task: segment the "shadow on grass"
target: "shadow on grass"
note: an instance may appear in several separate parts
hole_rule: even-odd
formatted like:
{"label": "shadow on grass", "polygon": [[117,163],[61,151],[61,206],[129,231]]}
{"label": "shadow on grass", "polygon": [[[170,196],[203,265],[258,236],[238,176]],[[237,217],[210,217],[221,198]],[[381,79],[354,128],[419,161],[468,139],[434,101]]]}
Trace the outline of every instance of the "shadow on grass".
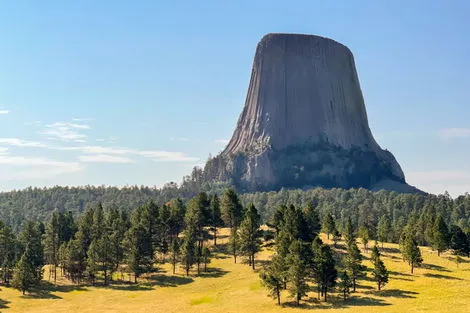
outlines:
{"label": "shadow on grass", "polygon": [[148,291],[153,289],[151,285],[143,284],[142,284],[123,283],[119,284],[115,284],[107,286],[105,287],[107,288],[115,290],[130,291]]}
{"label": "shadow on grass", "polygon": [[444,267],[432,264],[428,264],[424,263],[421,266],[421,268],[432,270],[434,270],[444,272],[452,272]]}
{"label": "shadow on grass", "polygon": [[382,297],[404,298],[416,298],[417,292],[403,290],[397,289],[387,289],[379,291],[374,291],[364,292],[367,294],[371,294]]}
{"label": "shadow on grass", "polygon": [[177,276],[174,275],[172,276],[160,274],[153,274],[147,277],[146,276],[147,282],[145,285],[147,285],[165,287],[175,287],[180,285],[184,285],[190,283],[194,281],[193,279],[189,277]]}
{"label": "shadow on grass", "polygon": [[5,309],[9,308],[8,304],[11,302],[6,300],[0,299],[0,309]]}
{"label": "shadow on grass", "polygon": [[460,278],[447,275],[437,274],[429,273],[425,273],[424,276],[432,278],[444,279],[455,280],[464,280]]}
{"label": "shadow on grass", "polygon": [[395,276],[401,276],[412,277],[413,275],[406,273],[394,271],[388,271],[389,274]]}
{"label": "shadow on grass", "polygon": [[204,278],[218,278],[223,276],[230,272],[219,268],[215,268],[211,267],[213,268],[208,268],[207,272],[203,272],[203,270],[200,274],[199,277]]}
{"label": "shadow on grass", "polygon": [[401,252],[400,251],[398,248],[392,248],[388,247],[380,248],[379,246],[379,251],[382,252],[393,254],[397,254]]}
{"label": "shadow on grass", "polygon": [[363,306],[386,306],[391,305],[383,300],[369,297],[357,297],[353,296],[344,301],[342,298],[335,295],[329,295],[328,298],[329,298],[328,303],[322,302],[316,298],[309,298],[301,301],[299,305],[296,304],[295,301],[286,302],[281,306],[286,307],[310,310],[315,309],[320,309],[343,308]]}

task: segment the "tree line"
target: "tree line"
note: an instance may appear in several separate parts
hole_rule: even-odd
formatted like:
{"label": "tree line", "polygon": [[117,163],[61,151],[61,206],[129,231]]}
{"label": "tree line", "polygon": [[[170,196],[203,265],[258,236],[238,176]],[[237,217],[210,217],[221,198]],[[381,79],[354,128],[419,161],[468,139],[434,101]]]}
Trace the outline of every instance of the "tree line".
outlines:
{"label": "tree line", "polygon": [[[369,251],[369,242],[374,241],[374,246],[370,250],[373,267],[372,276],[379,291],[389,282],[389,273],[381,257],[379,245],[392,240],[396,235],[399,239],[399,245],[404,261],[408,263],[412,274],[415,268],[422,265],[423,260],[419,245],[419,239],[418,218],[412,216],[402,229],[400,234],[393,234],[394,230],[386,216],[382,216],[376,225],[362,224],[357,228],[350,217],[343,223],[330,212],[321,218],[317,208],[313,202],[302,209],[293,205],[286,206],[282,205],[276,210],[269,224],[275,231],[274,248],[274,254],[271,260],[260,275],[262,281],[269,291],[270,296],[277,299],[277,303],[281,304],[281,291],[286,289],[298,305],[308,292],[316,289],[319,298],[327,302],[327,295],[334,290],[340,292],[345,301],[351,292],[355,292],[358,280],[364,277],[366,268],[362,263],[364,258],[358,246],[359,242],[363,247],[363,251]],[[470,237],[457,225],[447,226],[442,215],[432,216],[432,223],[427,233],[429,242],[438,255],[449,249],[457,255],[457,261],[460,255],[469,256],[470,248]],[[325,243],[319,237],[320,232],[326,233],[327,239],[332,240],[332,246]],[[337,245],[340,240],[345,242],[346,253],[340,253]]]}
{"label": "tree line", "polygon": [[76,217],[70,212],[61,212],[56,209],[45,223],[27,221],[17,236],[9,226],[0,221],[0,264],[1,282],[5,285],[11,285],[24,293],[38,286],[43,276],[45,266],[49,267],[49,280],[56,282],[58,273],[78,284],[85,282],[95,285],[99,279],[103,285],[107,285],[119,274],[123,280],[125,274],[136,283],[143,274],[156,271],[159,265],[166,262],[171,263],[174,274],[179,265],[188,276],[193,269],[199,273],[206,270],[216,244],[220,227],[229,227],[231,231],[230,248],[235,260],[239,256],[246,258],[251,266],[255,267],[255,255],[260,247],[260,216],[254,206],[243,207],[237,194],[232,189],[227,189],[220,198],[215,194],[200,193],[186,202],[176,198],[160,206],[151,201],[134,209],[130,214],[126,211],[113,208],[105,208],[100,204],[88,207],[83,214]]}

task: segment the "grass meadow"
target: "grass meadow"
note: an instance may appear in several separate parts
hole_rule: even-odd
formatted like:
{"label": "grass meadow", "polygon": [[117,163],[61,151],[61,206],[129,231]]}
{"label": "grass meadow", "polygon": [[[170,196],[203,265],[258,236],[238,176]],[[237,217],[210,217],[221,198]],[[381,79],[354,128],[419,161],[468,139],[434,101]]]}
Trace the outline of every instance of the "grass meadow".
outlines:
{"label": "grass meadow", "polygon": [[[372,264],[369,259],[370,253],[363,253],[367,259],[363,262],[368,268],[367,276],[359,281],[358,291],[344,302],[338,293],[332,293],[327,303],[317,300],[315,290],[297,308],[286,292],[282,294],[282,306],[277,306],[275,301],[267,296],[267,292],[260,283],[258,273],[245,264],[234,264],[233,259],[224,252],[224,243],[228,240],[225,235],[206,272],[197,277],[194,273],[188,277],[184,276],[182,269],[178,269],[176,275],[172,275],[170,265],[162,265],[157,272],[140,279],[137,285],[128,282],[128,277],[124,275],[124,281],[120,281],[121,275],[115,274],[115,282],[108,286],[73,285],[62,276],[55,285],[45,279],[42,290],[23,295],[18,290],[2,287],[0,294],[0,312],[102,312],[225,312],[259,313],[264,312],[304,312],[308,310],[333,313],[388,312],[410,313],[415,312],[470,312],[470,259],[464,258],[458,268],[453,255],[445,254],[438,257],[436,252],[424,247],[420,248],[425,263],[412,274],[407,263],[403,262],[397,244],[385,244],[382,253],[382,258],[390,272],[390,281],[381,292],[377,291],[370,272]],[[257,262],[258,271],[270,257],[271,253],[269,248],[265,248],[258,256]],[[342,241],[336,250],[338,254],[345,253],[344,243]],[[47,268],[44,277],[48,279]]]}

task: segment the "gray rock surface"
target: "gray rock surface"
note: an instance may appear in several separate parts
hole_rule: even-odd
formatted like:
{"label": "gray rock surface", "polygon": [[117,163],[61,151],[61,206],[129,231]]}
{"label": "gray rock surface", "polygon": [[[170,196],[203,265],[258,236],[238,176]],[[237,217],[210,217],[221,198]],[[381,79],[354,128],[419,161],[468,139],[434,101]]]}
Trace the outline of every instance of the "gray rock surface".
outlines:
{"label": "gray rock surface", "polygon": [[371,188],[382,180],[393,181],[397,184],[382,184],[386,186],[406,186],[403,172],[392,154],[380,148],[370,131],[364,102],[352,53],[347,47],[331,39],[310,35],[288,34],[268,34],[262,38],[257,47],[246,102],[231,140],[221,154],[208,162],[204,170],[207,180],[230,181],[243,190],[250,191],[277,189],[283,187],[323,186],[328,187],[362,187]]}

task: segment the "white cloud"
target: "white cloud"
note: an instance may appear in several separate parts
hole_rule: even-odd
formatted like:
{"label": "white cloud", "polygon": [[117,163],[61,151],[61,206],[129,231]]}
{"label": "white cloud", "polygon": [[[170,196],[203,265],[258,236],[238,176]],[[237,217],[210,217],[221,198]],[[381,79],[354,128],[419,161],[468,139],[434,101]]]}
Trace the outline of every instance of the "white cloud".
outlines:
{"label": "white cloud", "polygon": [[79,156],[78,159],[83,162],[92,163],[132,163],[136,162],[129,158],[120,156],[116,156],[104,154],[100,154],[96,155],[87,155]]}
{"label": "white cloud", "polygon": [[174,138],[176,137],[172,137],[171,136],[170,141],[187,141],[190,139],[182,137],[178,137]]}
{"label": "white cloud", "polygon": [[4,115],[9,114],[10,111],[6,110],[0,110],[0,115]]}
{"label": "white cloud", "polygon": [[4,147],[0,147],[0,155],[6,154],[8,152],[8,148]]}
{"label": "white cloud", "polygon": [[463,138],[470,138],[470,128],[446,128],[448,129],[443,129],[439,131],[439,137],[442,139]]}
{"label": "white cloud", "polygon": [[37,157],[12,156],[4,155],[0,155],[0,171],[2,174],[0,177],[0,181],[11,181],[52,178],[60,175],[74,173],[81,171],[84,167],[78,162],[66,162]]}
{"label": "white cloud", "polygon": [[154,161],[181,162],[195,162],[199,160],[199,158],[187,156],[184,152],[176,152],[153,150],[141,150],[126,148],[109,147],[99,146],[78,146],[76,147],[56,147],[55,149],[59,150],[72,151],[79,151],[86,154],[94,154],[117,155],[133,155],[148,158]]}
{"label": "white cloud", "polygon": [[57,122],[52,124],[46,125],[46,128],[40,132],[43,136],[44,135],[50,136],[47,138],[52,138],[57,139],[62,141],[73,142],[86,142],[88,136],[78,131],[92,129],[89,125],[81,123],[81,124],[70,122]]}
{"label": "white cloud", "polygon": [[218,144],[224,145],[228,144],[229,140],[227,139],[217,139],[213,141]]}
{"label": "white cloud", "polygon": [[45,147],[47,146],[43,144],[38,142],[30,141],[25,140],[17,138],[0,138],[0,144],[8,145],[12,146],[23,147]]}

